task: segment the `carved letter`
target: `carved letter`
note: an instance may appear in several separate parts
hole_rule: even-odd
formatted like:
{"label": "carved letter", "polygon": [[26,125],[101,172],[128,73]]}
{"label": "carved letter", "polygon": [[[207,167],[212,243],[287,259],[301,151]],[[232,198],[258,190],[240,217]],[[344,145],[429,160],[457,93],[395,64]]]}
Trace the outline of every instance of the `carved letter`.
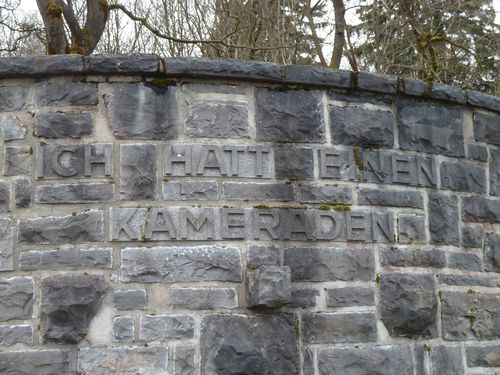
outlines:
{"label": "carved letter", "polygon": [[[201,152],[200,152],[197,170],[197,175],[203,175],[206,168],[215,168],[219,169],[221,175],[227,175],[227,169],[225,159],[223,154],[220,148],[216,146],[202,146]],[[211,153],[213,153],[213,157],[211,157]]]}
{"label": "carved letter", "polygon": [[305,215],[305,211],[301,210],[289,210],[289,213],[284,209],[282,218],[284,222],[284,229],[282,235],[283,239],[288,240],[292,240],[295,233],[309,240],[313,239],[311,227]]}
{"label": "carved letter", "polygon": [[271,238],[272,239],[279,239],[279,233],[275,230],[279,225],[279,216],[277,210],[271,209],[254,209],[253,214],[253,223],[254,239],[259,240],[263,239],[261,231],[266,231]]}
{"label": "carved letter", "polygon": [[379,213],[372,213],[372,220],[373,240],[376,242],[395,242],[394,236],[393,219],[392,213],[381,212]]}
{"label": "carved letter", "polygon": [[317,240],[336,240],[341,233],[342,227],[342,217],[340,213],[336,212],[328,212],[316,210],[315,213],[315,222],[316,222],[314,235]]}
{"label": "carved letter", "polygon": [[78,145],[66,145],[64,146],[60,146],[53,150],[51,157],[51,166],[54,172],[61,176],[65,177],[69,177],[77,175],[79,171],[75,166],[70,165],[66,166],[61,161],[62,156],[66,153],[73,154],[77,153]]}
{"label": "carved letter", "polygon": [[149,240],[153,239],[153,235],[156,233],[166,234],[165,239],[177,239],[177,234],[171,216],[167,208],[154,207],[149,210],[148,214],[148,218],[144,237]]}
{"label": "carved letter", "polygon": [[411,157],[399,155],[392,155],[392,168],[393,182],[397,183],[406,184],[415,184],[416,176],[416,169],[415,158]]}
{"label": "carved letter", "polygon": [[417,157],[417,166],[418,186],[426,186],[437,187],[436,177],[435,159],[430,159]]}
{"label": "carved letter", "polygon": [[370,223],[369,218],[369,213],[363,212],[346,212],[346,218],[347,240],[350,241],[369,241],[371,238]]}
{"label": "carved letter", "polygon": [[[199,215],[197,218],[188,208],[181,208],[180,212],[181,232],[181,239],[188,239],[188,222],[196,232],[200,233],[205,223],[206,225],[206,235],[201,239],[212,239],[214,236],[214,216],[213,209],[207,208],[201,210]],[[198,238],[192,238],[195,239],[200,239]]]}
{"label": "carved letter", "polygon": [[113,161],[112,144],[99,144],[95,145],[85,144],[85,158],[84,156],[85,163],[85,176],[90,177],[92,176],[92,164],[104,164],[104,176],[111,176],[113,173]]}
{"label": "carved letter", "polygon": [[245,213],[244,209],[236,208],[223,208],[221,212],[221,235],[222,239],[245,239]]}
{"label": "carved letter", "polygon": [[231,155],[231,168],[230,175],[234,176],[238,176],[239,174],[239,158],[238,153],[243,153],[247,150],[245,146],[225,146],[223,151],[230,151]]}
{"label": "carved letter", "polygon": [[263,146],[251,146],[247,149],[249,153],[255,153],[255,175],[261,178],[264,174],[264,161],[263,154],[265,153],[269,153],[269,147]]}
{"label": "carved letter", "polygon": [[169,145],[165,145],[164,150],[164,175],[173,175],[173,163],[184,164],[184,171],[183,175],[190,175],[192,170],[192,162],[191,148],[190,146],[176,145],[175,146]]}

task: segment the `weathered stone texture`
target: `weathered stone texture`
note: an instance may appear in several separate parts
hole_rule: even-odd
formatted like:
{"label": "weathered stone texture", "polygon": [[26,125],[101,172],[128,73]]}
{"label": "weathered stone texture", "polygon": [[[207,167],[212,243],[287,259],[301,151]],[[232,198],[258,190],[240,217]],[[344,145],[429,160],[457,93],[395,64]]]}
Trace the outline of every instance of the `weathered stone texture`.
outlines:
{"label": "weathered stone texture", "polygon": [[303,308],[303,309],[316,306],[317,300],[318,295],[319,297],[319,292],[317,289],[307,288],[292,288],[291,295],[290,299],[286,306],[292,308]]}
{"label": "weathered stone texture", "polygon": [[14,351],[8,352],[0,352],[0,374],[5,375],[71,375],[71,352],[68,350],[50,349],[48,350]]}
{"label": "weathered stone texture", "polygon": [[470,164],[451,162],[443,162],[440,167],[441,183],[441,188],[475,193],[484,194],[486,190],[486,177],[484,168]]}
{"label": "weathered stone texture", "polygon": [[125,74],[131,74],[138,73],[145,74],[158,73],[160,67],[159,66],[160,62],[158,56],[153,54],[118,54],[116,55],[106,54],[94,55],[88,56],[88,62],[89,66],[87,68],[89,73],[98,74],[108,74],[112,73]]}
{"label": "weathered stone texture", "polygon": [[315,203],[338,204],[352,204],[352,191],[350,187],[340,186],[318,186],[305,184],[300,187],[300,201],[304,203]]}
{"label": "weathered stone texture", "polygon": [[398,242],[408,244],[421,243],[425,243],[427,238],[426,234],[425,225],[425,220],[424,216],[415,215],[409,214],[400,214],[398,217],[398,235],[399,233]]}
{"label": "weathered stone texture", "polygon": [[89,249],[50,250],[46,251],[37,250],[21,252],[19,258],[19,263],[20,269],[24,271],[41,270],[83,269],[110,269],[112,266],[112,248],[91,248]]}
{"label": "weathered stone texture", "polygon": [[474,130],[475,140],[479,142],[484,142],[496,145],[500,145],[500,115],[496,114],[490,114],[478,112],[476,111],[474,114]]}
{"label": "weathered stone texture", "polygon": [[146,309],[147,305],[147,295],[145,289],[123,289],[121,290],[116,290],[113,294],[113,301],[115,308],[123,310],[135,310],[137,309],[142,310]]}
{"label": "weathered stone texture", "polygon": [[13,262],[13,231],[12,220],[8,218],[1,218],[0,221],[0,271],[14,271]]}
{"label": "weathered stone texture", "polygon": [[27,98],[28,92],[28,88],[20,86],[0,86],[0,111],[11,111],[23,109],[26,105]]}
{"label": "weathered stone texture", "polygon": [[211,288],[184,288],[176,287],[171,289],[169,304],[175,308],[182,309],[199,310],[222,309],[233,309],[238,307],[238,297],[235,289],[231,288],[209,287]]}
{"label": "weathered stone texture", "polygon": [[483,242],[483,230],[482,226],[478,225],[474,226],[467,226],[463,225],[462,228],[462,246],[468,248],[482,248]]}
{"label": "weathered stone texture", "polygon": [[121,145],[120,185],[121,199],[128,200],[155,199],[157,191],[157,148],[155,145],[141,144],[135,144],[129,145]]}
{"label": "weathered stone texture", "polygon": [[446,194],[433,192],[429,194],[428,212],[429,218],[429,223],[430,239],[432,243],[436,244],[459,245],[460,238],[458,220],[459,222],[458,204],[458,200],[456,196],[444,195]]}
{"label": "weathered stone texture", "polygon": [[446,256],[445,252],[437,249],[427,250],[416,249],[396,248],[392,248],[388,249],[382,249],[380,256],[380,261],[383,266],[406,267],[419,267],[440,268],[444,268],[446,265]]}
{"label": "weathered stone texture", "polygon": [[477,345],[470,345],[466,347],[466,360],[467,366],[472,367],[500,367],[500,345],[496,344],[479,344]]}
{"label": "weathered stone texture", "polygon": [[176,346],[174,350],[173,361],[173,375],[196,375],[196,360],[195,358],[196,354],[196,350],[194,346]]}
{"label": "weathered stone texture", "polygon": [[128,316],[122,316],[116,317],[113,321],[113,340],[119,342],[134,342],[134,323],[132,317]]}
{"label": "weathered stone texture", "polygon": [[262,307],[273,308],[281,306],[285,304],[291,300],[291,273],[289,267],[273,266],[261,266],[260,268],[247,272],[247,303],[249,307]]}
{"label": "weathered stone texture", "polygon": [[0,278],[0,321],[19,320],[27,320],[32,318],[34,298],[34,280],[30,277],[13,277],[9,278]]}
{"label": "weathered stone texture", "polygon": [[357,84],[358,88],[371,91],[383,93],[390,93],[394,94],[397,92],[398,84],[398,80],[397,76],[391,75],[380,74],[364,72],[357,72]]}
{"label": "weathered stone texture", "polygon": [[31,157],[32,151],[31,147],[27,146],[17,147],[9,146],[4,147],[4,167],[3,174],[6,176],[12,176],[16,175],[29,174],[31,170]]}
{"label": "weathered stone texture", "polygon": [[424,207],[423,194],[416,191],[407,190],[403,191],[384,189],[378,189],[362,188],[357,191],[358,199],[358,203],[361,204],[383,206],[405,207],[423,209]]}
{"label": "weathered stone texture", "polygon": [[216,181],[168,181],[163,184],[163,200],[192,200],[196,201],[203,200],[213,201],[218,199],[218,186]]}
{"label": "weathered stone texture", "polygon": [[326,302],[327,306],[332,307],[340,307],[363,306],[371,306],[375,304],[375,297],[374,288],[367,286],[357,286],[353,287],[342,287],[330,289],[326,289]]}
{"label": "weathered stone texture", "polygon": [[52,138],[80,138],[84,136],[91,135],[93,131],[93,121],[91,113],[87,112],[78,113],[76,112],[66,112],[62,113],[56,112],[51,113],[40,113],[35,115],[35,135],[39,137]]}
{"label": "weathered stone texture", "polygon": [[314,167],[313,152],[313,149],[290,147],[277,147],[275,150],[275,163],[276,177],[280,179],[298,179],[313,180]]}
{"label": "weathered stone texture", "polygon": [[247,269],[256,269],[262,266],[278,266],[280,263],[280,251],[278,247],[272,245],[268,246],[263,246],[253,245],[249,247],[247,253]]}
{"label": "weathered stone texture", "polygon": [[17,208],[26,208],[30,207],[31,203],[31,180],[26,177],[21,176],[14,179],[14,200]]}
{"label": "weathered stone texture", "polygon": [[190,315],[159,315],[155,316],[147,315],[142,315],[140,321],[139,339],[147,341],[160,341],[192,338],[194,334],[194,318]]}
{"label": "weathered stone texture", "polygon": [[470,159],[478,161],[482,161],[484,162],[488,160],[488,151],[487,147],[480,145],[469,145],[468,148],[468,155]]}
{"label": "weathered stone texture", "polygon": [[490,194],[496,196],[500,196],[500,150],[490,149],[490,157],[491,159],[489,165],[490,190]]}
{"label": "weathered stone texture", "polygon": [[10,210],[10,206],[11,188],[10,183],[6,181],[0,181],[0,213],[5,212],[9,212]]}
{"label": "weathered stone texture", "polygon": [[500,234],[490,233],[486,235],[483,252],[484,266],[486,271],[496,272],[500,272]]}
{"label": "weathered stone texture", "polygon": [[496,200],[488,199],[478,196],[472,196],[470,197],[464,197],[462,200],[462,219],[467,222],[488,223],[500,223],[500,201]]}
{"label": "weathered stone texture", "polygon": [[450,253],[449,256],[448,267],[451,268],[464,270],[471,271],[482,271],[482,265],[481,258],[477,254],[471,253],[460,253]]}
{"label": "weathered stone texture", "polygon": [[4,140],[8,141],[10,140],[23,139],[25,136],[27,131],[26,127],[23,123],[18,116],[0,115],[0,132]]}
{"label": "weathered stone texture", "polygon": [[251,200],[282,201],[289,202],[294,200],[294,190],[292,184],[274,183],[250,183],[224,182],[222,188],[222,197],[229,200],[245,200],[243,199]]}
{"label": "weathered stone texture", "polygon": [[[33,343],[33,327],[30,325],[15,325],[13,326],[0,326],[0,346],[11,346],[20,343],[30,345]],[[1,363],[1,357],[0,362]],[[1,364],[0,368],[1,370]]]}
{"label": "weathered stone texture", "polygon": [[431,375],[464,375],[465,373],[462,357],[462,351],[460,346],[431,345],[430,348]]}
{"label": "weathered stone texture", "polygon": [[81,203],[110,202],[114,199],[114,184],[105,184],[93,183],[85,184],[81,184],[71,184],[51,185],[37,186],[35,199],[36,203],[54,204]]}
{"label": "weathered stone texture", "polygon": [[46,106],[92,106],[96,105],[98,101],[97,94],[97,85],[89,83],[67,82],[59,82],[57,83],[48,83],[43,85],[37,89],[35,97],[35,106],[41,107]]}

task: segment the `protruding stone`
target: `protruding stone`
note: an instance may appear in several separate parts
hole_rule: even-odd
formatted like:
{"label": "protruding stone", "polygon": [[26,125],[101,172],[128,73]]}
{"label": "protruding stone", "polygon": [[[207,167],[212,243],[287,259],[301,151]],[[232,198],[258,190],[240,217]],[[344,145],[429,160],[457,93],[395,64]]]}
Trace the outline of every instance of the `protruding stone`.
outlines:
{"label": "protruding stone", "polygon": [[50,276],[42,279],[40,315],[42,330],[42,335],[44,342],[67,343],[71,344],[78,343],[86,336],[90,322],[98,312],[103,301],[107,286],[106,282],[103,276],[93,275],[68,275],[58,276]]}
{"label": "protruding stone", "polygon": [[147,341],[161,341],[182,339],[193,338],[194,334],[194,319],[192,315],[159,315],[155,316],[149,315],[142,315],[140,321],[139,339]]}
{"label": "protruding stone", "polygon": [[21,252],[19,258],[20,269],[24,271],[41,270],[81,269],[108,269],[112,268],[112,248],[91,248],[87,249],[48,250],[46,251],[38,250]]}
{"label": "protruding stone", "polygon": [[32,151],[31,147],[27,146],[18,147],[10,146],[6,146],[4,149],[4,167],[3,174],[6,176],[12,176],[16,175],[29,174],[31,171],[31,157]]}
{"label": "protruding stone", "polygon": [[433,192],[429,194],[428,212],[430,237],[431,243],[438,244],[455,245],[459,245],[460,238],[459,233],[459,227],[458,200],[456,196],[452,196],[441,193]]}
{"label": "protruding stone", "polygon": [[263,266],[257,269],[247,272],[247,302],[249,307],[262,307],[273,308],[281,306],[287,303],[291,300],[291,273],[289,267],[273,266]]}
{"label": "protruding stone", "polygon": [[233,309],[238,307],[238,297],[235,289],[231,288],[208,287],[204,288],[184,288],[176,287],[171,289],[170,299],[169,301],[172,306],[179,309],[199,310],[222,309]]}
{"label": "protruding stone", "polygon": [[1,218],[0,221],[0,272],[5,271],[14,271],[13,262],[13,229],[12,220],[8,218]]}
{"label": "protruding stone", "polygon": [[48,350],[14,351],[10,352],[0,352],[0,373],[3,375],[69,375],[73,374],[71,367],[71,351],[67,350],[50,349]]}
{"label": "protruding stone", "polygon": [[100,183],[82,183],[80,184],[75,184],[45,185],[37,187],[35,200],[37,203],[52,204],[84,203],[105,202],[111,202],[114,198],[114,185],[107,183],[102,184]]}
{"label": "protruding stone", "polygon": [[35,135],[39,137],[52,138],[80,138],[84,136],[91,135],[93,131],[93,122],[91,113],[87,112],[65,112],[63,113],[55,112],[49,113],[40,113],[35,115]]}
{"label": "protruding stone", "polygon": [[120,183],[121,199],[128,200],[155,199],[157,190],[157,146],[150,144],[122,144],[121,148]]}
{"label": "protruding stone", "polygon": [[34,292],[34,283],[32,277],[13,277],[9,278],[0,278],[0,321],[19,320],[28,320],[32,319]]}
{"label": "protruding stone", "polygon": [[174,349],[173,362],[173,375],[196,375],[196,359],[195,361],[196,350],[194,346],[176,346]]}
{"label": "protruding stone", "polygon": [[35,106],[92,106],[96,105],[98,101],[97,94],[97,84],[74,82],[55,82],[53,83],[46,83],[37,90],[35,97]]}
{"label": "protruding stone", "polygon": [[143,310],[147,308],[147,297],[145,289],[123,289],[117,290],[113,293],[113,301],[115,308],[122,310]]}
{"label": "protruding stone", "polygon": [[134,342],[134,323],[132,317],[128,316],[122,316],[116,317],[113,321],[113,340],[119,342]]}
{"label": "protruding stone", "polygon": [[275,148],[275,162],[276,178],[281,179],[297,179],[312,180],[314,169],[313,150],[307,148],[285,147]]}
{"label": "protruding stone", "polygon": [[342,287],[330,289],[327,289],[327,306],[332,307],[341,307],[364,306],[371,306],[375,304],[375,295],[373,287],[363,286],[356,286],[354,287]]}

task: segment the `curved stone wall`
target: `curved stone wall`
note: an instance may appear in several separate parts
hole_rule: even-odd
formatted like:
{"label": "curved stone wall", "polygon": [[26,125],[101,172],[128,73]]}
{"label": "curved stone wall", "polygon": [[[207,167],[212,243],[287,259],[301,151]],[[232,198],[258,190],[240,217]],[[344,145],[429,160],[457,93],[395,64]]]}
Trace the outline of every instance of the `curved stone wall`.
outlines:
{"label": "curved stone wall", "polygon": [[147,55],[82,57],[71,56],[0,58],[0,128],[3,141],[0,186],[0,374],[149,374],[346,375],[495,374],[500,362],[500,98],[439,84],[430,86],[418,80],[301,66],[283,66],[256,62],[167,59]]}

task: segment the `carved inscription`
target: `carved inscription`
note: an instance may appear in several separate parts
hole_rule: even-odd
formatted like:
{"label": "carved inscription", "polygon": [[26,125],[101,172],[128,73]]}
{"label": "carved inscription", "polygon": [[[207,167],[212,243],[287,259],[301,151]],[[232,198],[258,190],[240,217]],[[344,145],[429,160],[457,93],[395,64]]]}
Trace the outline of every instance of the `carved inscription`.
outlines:
{"label": "carved inscription", "polygon": [[152,241],[185,240],[281,240],[308,241],[351,241],[374,242],[394,242],[394,222],[392,213],[386,212],[353,211],[345,212],[275,208],[265,209],[243,208],[200,208],[178,207],[151,207],[149,208],[110,208],[110,240],[115,241],[132,241],[145,240]]}

